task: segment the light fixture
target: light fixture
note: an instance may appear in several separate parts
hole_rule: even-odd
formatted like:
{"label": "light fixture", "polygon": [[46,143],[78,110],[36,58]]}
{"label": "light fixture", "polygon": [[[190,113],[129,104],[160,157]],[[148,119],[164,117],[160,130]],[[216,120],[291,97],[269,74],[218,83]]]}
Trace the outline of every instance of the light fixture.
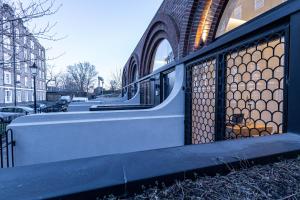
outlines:
{"label": "light fixture", "polygon": [[212,23],[208,20],[208,17],[212,3],[212,0],[208,0],[206,3],[205,7],[203,11],[203,14],[199,23],[199,24],[196,35],[194,46],[195,49],[199,48],[199,47],[201,44],[206,42],[209,32],[211,24]]}
{"label": "light fixture", "polygon": [[36,114],[37,112],[37,104],[36,89],[36,79],[38,68],[36,64],[35,65],[35,61],[32,66],[30,66],[31,73],[33,77],[34,85],[34,95],[33,93],[34,97],[34,110]]}

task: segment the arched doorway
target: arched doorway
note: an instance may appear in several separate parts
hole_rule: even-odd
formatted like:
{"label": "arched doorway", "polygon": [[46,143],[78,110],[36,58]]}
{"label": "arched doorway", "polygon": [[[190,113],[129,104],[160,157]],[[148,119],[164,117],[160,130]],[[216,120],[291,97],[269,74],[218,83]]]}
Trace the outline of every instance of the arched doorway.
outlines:
{"label": "arched doorway", "polygon": [[227,4],[225,9],[220,20],[220,22],[216,32],[216,37],[219,37],[228,32],[240,26],[253,19],[262,14],[283,3],[287,1],[288,0],[230,0]]}
{"label": "arched doorway", "polygon": [[[164,101],[170,94],[174,86],[175,80],[175,73],[174,69],[172,69],[167,71],[163,71],[157,74],[152,78],[147,91],[148,96],[148,98],[150,98],[154,105],[157,105]],[[152,72],[154,72],[160,69],[166,65],[174,61],[174,55],[173,50],[168,40],[166,39],[162,39],[157,45],[151,58],[150,68]]]}

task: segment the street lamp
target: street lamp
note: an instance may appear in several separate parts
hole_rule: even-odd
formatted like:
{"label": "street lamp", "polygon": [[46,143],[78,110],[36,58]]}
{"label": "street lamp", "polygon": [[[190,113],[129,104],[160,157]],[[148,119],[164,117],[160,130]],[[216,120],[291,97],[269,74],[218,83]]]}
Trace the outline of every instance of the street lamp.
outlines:
{"label": "street lamp", "polygon": [[34,85],[34,109],[35,113],[37,113],[36,94],[36,79],[38,68],[36,64],[34,62],[32,66],[30,66],[31,73],[33,77]]}
{"label": "street lamp", "polygon": [[102,84],[101,91],[101,95],[103,95],[103,91],[104,87],[103,89],[104,81],[104,80],[103,78],[101,82]]}

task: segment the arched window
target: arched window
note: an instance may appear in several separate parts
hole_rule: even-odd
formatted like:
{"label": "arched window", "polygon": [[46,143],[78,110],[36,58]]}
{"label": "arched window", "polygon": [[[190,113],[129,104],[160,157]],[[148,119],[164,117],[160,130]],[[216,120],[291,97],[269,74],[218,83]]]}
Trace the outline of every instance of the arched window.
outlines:
{"label": "arched window", "polygon": [[230,0],[227,5],[224,11],[217,30],[216,37],[218,37],[236,28],[241,25],[258,16],[279,5],[288,0]]}
{"label": "arched window", "polygon": [[131,82],[133,82],[137,81],[139,77],[138,73],[138,69],[136,63],[133,67],[132,74],[132,78]]}
{"label": "arched window", "polygon": [[159,43],[159,44],[156,49],[153,55],[151,63],[151,67],[152,71],[153,71],[173,61],[174,60],[174,56],[172,48],[168,40],[164,39]]}
{"label": "arched window", "polygon": [[135,84],[129,86],[128,100],[129,99],[131,99],[137,92],[138,87],[138,83],[136,83],[133,82],[135,82],[139,79],[138,68],[136,64],[134,64],[132,68],[131,74],[130,77],[130,83],[133,83],[134,83]]}

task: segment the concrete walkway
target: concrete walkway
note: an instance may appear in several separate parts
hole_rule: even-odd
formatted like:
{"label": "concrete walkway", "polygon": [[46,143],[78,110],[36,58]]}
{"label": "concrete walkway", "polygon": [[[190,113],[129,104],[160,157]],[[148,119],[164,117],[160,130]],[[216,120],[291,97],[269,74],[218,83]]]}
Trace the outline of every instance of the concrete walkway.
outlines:
{"label": "concrete walkway", "polygon": [[4,199],[39,199],[59,197],[70,199],[83,199],[94,198],[102,193],[117,193],[122,194],[126,192],[133,192],[140,188],[141,184],[146,185],[153,184],[157,179],[166,183],[192,176],[196,172],[200,174],[212,174],[227,169],[228,165],[238,165],[242,160],[246,160],[257,163],[266,163],[271,161],[279,156],[294,156],[300,153],[300,135],[290,133],[287,134],[239,140],[218,142],[210,144],[188,146],[156,150],[91,158],[46,164],[0,170],[0,196]]}

